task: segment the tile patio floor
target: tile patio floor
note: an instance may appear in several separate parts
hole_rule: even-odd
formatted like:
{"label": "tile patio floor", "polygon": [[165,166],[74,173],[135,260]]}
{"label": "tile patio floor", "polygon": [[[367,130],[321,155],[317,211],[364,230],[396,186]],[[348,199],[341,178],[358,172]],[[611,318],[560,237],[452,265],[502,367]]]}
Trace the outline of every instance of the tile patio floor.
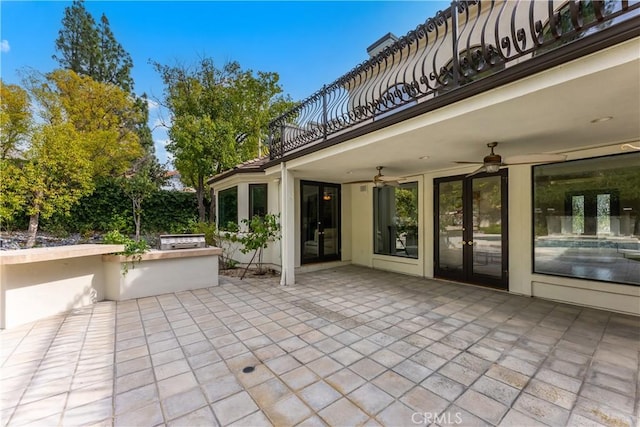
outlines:
{"label": "tile patio floor", "polygon": [[[354,426],[359,424],[395,426],[438,425],[583,425],[636,426],[639,419],[639,365],[640,327],[638,318],[471,287],[349,266],[300,275],[298,286],[282,288],[273,280],[223,278],[220,287],[122,302],[106,302],[1,332],[1,425],[217,426],[306,425]],[[241,372],[247,365],[256,367],[253,373]]]}

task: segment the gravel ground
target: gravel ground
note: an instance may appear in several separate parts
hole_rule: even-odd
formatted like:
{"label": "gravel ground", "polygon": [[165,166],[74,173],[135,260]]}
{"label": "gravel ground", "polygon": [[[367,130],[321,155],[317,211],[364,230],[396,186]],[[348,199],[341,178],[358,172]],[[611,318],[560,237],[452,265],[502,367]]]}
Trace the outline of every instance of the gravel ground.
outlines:
{"label": "gravel ground", "polygon": [[[102,243],[102,236],[98,234],[94,234],[88,238],[83,236],[78,233],[71,234],[65,237],[59,237],[44,233],[38,233],[35,246],[38,247],[50,247],[89,243]],[[4,232],[0,233],[0,250],[12,250],[23,249],[27,241],[28,236],[26,231],[17,231],[15,232]]]}

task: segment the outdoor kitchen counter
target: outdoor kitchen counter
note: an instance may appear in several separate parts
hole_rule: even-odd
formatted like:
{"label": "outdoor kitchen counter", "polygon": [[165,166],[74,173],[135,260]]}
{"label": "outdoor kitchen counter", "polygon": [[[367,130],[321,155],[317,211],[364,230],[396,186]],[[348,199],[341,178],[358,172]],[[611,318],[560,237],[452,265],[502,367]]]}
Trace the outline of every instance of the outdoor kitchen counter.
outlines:
{"label": "outdoor kitchen counter", "polygon": [[219,285],[218,272],[218,257],[222,255],[222,249],[217,247],[196,248],[165,250],[153,250],[135,257],[120,255],[102,255],[105,278],[105,299],[119,301],[137,298],[142,298],[177,292],[190,291]]}
{"label": "outdoor kitchen counter", "polygon": [[221,248],[213,247],[159,251],[151,251],[134,258],[115,254],[124,250],[124,245],[92,244],[75,245],[6,251],[0,252],[0,330],[40,319],[47,316],[87,306],[105,299],[118,301],[175,292],[199,289],[218,285],[218,257],[223,254]]}
{"label": "outdoor kitchen counter", "polygon": [[124,250],[124,245],[98,244],[83,244],[79,245],[33,248],[27,249],[3,251],[0,252],[0,265],[10,265],[49,261],[89,256],[117,253]]}
{"label": "outdoor kitchen counter", "polygon": [[90,305],[97,301],[104,299],[105,277],[102,259],[104,254],[124,251],[124,245],[92,244],[75,245],[14,250],[0,252],[0,328],[7,328],[34,321],[47,316]]}
{"label": "outdoor kitchen counter", "polygon": [[[166,259],[181,258],[196,257],[216,255],[222,255],[222,249],[217,247],[206,247],[204,248],[178,249],[176,250],[154,250],[141,254],[141,261]],[[102,259],[106,262],[116,262],[131,261],[131,257],[123,255],[116,255],[112,254],[110,255],[103,255]]]}

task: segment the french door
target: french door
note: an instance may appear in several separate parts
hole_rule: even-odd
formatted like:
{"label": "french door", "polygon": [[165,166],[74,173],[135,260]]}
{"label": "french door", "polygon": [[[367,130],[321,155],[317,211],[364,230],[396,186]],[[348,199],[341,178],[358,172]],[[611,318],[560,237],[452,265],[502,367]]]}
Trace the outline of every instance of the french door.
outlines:
{"label": "french door", "polygon": [[468,177],[462,176],[439,178],[434,181],[435,205],[435,231],[434,248],[435,262],[434,275],[438,277],[504,289],[508,289],[508,217],[507,168],[493,174],[479,174]]}
{"label": "french door", "polygon": [[336,184],[307,181],[301,181],[301,263],[323,262],[340,259],[340,185]]}

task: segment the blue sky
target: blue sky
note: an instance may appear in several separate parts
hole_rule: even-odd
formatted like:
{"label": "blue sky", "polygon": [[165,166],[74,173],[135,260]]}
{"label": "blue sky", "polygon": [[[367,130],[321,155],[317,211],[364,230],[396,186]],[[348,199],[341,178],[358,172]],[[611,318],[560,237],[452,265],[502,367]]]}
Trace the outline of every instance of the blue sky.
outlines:
{"label": "blue sky", "polygon": [[[366,48],[389,31],[400,37],[450,3],[439,1],[390,1],[324,2],[303,1],[289,2],[245,1],[241,2],[201,1],[86,1],[85,6],[97,21],[103,12],[107,15],[116,38],[131,55],[134,63],[133,74],[136,94],[146,93],[152,99],[162,98],[163,84],[148,60],[169,64],[194,64],[199,57],[211,57],[220,65],[233,60],[239,62],[243,69],[278,72],[283,90],[295,100],[303,99],[367,59]],[[71,1],[2,1],[0,5],[0,74],[5,83],[20,83],[20,70],[31,68],[43,72],[54,70],[57,64],[52,58],[64,11]],[[154,134],[157,155],[161,162],[168,160],[164,146],[167,138],[165,129],[155,129]],[[160,110],[151,110],[150,125],[156,124]]]}

